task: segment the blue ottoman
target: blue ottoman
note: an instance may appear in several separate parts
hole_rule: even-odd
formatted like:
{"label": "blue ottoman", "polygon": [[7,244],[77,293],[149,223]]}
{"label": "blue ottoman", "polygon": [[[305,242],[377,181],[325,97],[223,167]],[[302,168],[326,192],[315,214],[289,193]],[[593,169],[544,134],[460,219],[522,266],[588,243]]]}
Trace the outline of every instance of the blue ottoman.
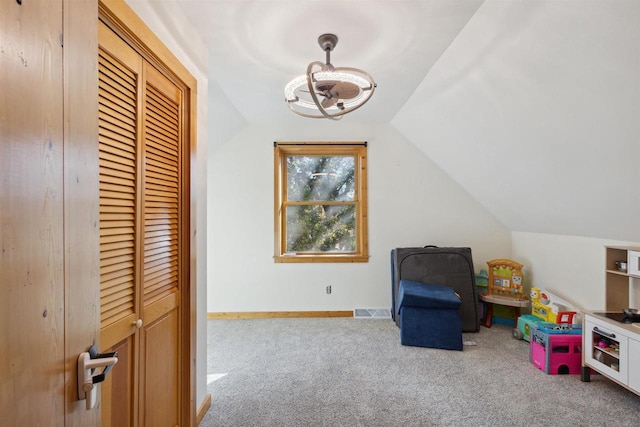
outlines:
{"label": "blue ottoman", "polygon": [[398,302],[400,321],[401,345],[436,348],[454,350],[463,350],[461,317],[459,310],[461,303],[460,299],[451,287],[440,285],[426,284],[408,280],[401,280],[399,285]]}

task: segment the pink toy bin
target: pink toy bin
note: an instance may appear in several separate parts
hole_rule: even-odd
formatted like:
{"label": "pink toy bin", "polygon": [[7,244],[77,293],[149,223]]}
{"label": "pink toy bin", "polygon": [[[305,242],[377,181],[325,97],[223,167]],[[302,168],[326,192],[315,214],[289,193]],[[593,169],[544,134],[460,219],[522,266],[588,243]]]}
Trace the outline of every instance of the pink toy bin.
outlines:
{"label": "pink toy bin", "polygon": [[530,360],[535,367],[550,375],[565,374],[580,374],[582,357],[582,330],[578,327],[574,328],[569,326],[553,324],[544,323],[535,325],[531,329],[530,352]]}

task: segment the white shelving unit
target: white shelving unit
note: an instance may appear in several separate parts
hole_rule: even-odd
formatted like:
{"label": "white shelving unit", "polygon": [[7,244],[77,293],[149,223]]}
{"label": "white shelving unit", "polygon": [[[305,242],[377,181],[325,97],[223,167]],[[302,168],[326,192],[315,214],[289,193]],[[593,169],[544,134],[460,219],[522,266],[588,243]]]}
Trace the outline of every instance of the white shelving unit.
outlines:
{"label": "white shelving unit", "polygon": [[[606,301],[605,306],[607,311],[620,311],[624,308],[632,307],[640,309],[640,248],[635,247],[605,246],[606,256],[605,277]],[[627,262],[627,268],[623,270],[619,269],[615,263],[621,261]]]}
{"label": "white shelving unit", "polygon": [[[630,247],[606,246],[605,284],[605,312],[597,312],[593,311],[585,313],[583,324],[583,334],[582,381],[590,381],[590,368],[596,371],[635,393],[640,395],[640,323],[625,323],[607,316],[611,313],[620,317],[624,308],[640,308],[640,248]],[[620,268],[620,262],[626,262],[626,268]]]}
{"label": "white shelving unit", "polygon": [[597,312],[589,312],[585,314],[583,328],[583,356],[582,381],[590,381],[589,367],[639,395],[640,395],[640,327],[635,324],[629,324],[621,323],[616,320],[610,319]]}

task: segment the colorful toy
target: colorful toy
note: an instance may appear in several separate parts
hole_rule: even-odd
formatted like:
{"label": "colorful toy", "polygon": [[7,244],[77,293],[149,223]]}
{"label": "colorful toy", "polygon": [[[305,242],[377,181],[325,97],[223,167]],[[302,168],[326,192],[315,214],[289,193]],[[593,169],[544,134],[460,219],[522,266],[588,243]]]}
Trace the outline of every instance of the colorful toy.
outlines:
{"label": "colorful toy", "polygon": [[562,299],[550,292],[536,287],[532,287],[530,294],[532,309],[532,314],[550,323],[573,323],[573,319],[576,313],[575,311],[571,310],[571,304]]}
{"label": "colorful toy", "polygon": [[513,329],[512,334],[515,339],[523,339],[528,342],[530,341],[530,337],[531,329],[534,324],[544,322],[544,320],[532,314],[525,315],[521,315],[517,320],[517,327]]}
{"label": "colorful toy", "polygon": [[[482,294],[486,292],[488,285],[488,274],[487,270],[483,269],[479,273],[474,275],[475,277],[476,290],[478,297]],[[479,315],[480,319],[485,319],[485,304],[478,304],[479,311]]]}
{"label": "colorful toy", "polygon": [[516,326],[515,321],[520,315],[521,308],[529,307],[529,302],[527,297],[523,295],[523,284],[522,265],[512,260],[506,259],[496,259],[486,262],[489,268],[488,287],[488,291],[480,294],[480,300],[484,302],[487,308],[484,320],[483,325],[490,328],[493,320],[493,307],[495,303],[501,306],[513,307],[515,313],[514,320],[514,327]]}
{"label": "colorful toy", "polygon": [[479,273],[474,275],[475,277],[475,282],[477,294],[479,295],[482,293],[487,293],[489,275],[488,277],[488,275],[487,270],[483,269]]}
{"label": "colorful toy", "polygon": [[489,269],[488,291],[490,295],[494,295],[519,299],[523,299],[523,284],[522,265],[512,260],[506,259],[495,259],[487,262]]}
{"label": "colorful toy", "polygon": [[[521,314],[517,312],[515,307],[504,305],[498,303],[493,305],[492,316],[492,324],[499,324],[512,327],[512,328],[517,324],[517,320],[520,315]],[[528,302],[525,303],[528,304]]]}
{"label": "colorful toy", "polygon": [[582,328],[576,325],[545,323],[534,324],[531,330],[530,353],[530,360],[535,367],[550,375],[563,374],[580,374],[582,363]]}
{"label": "colorful toy", "polygon": [[572,310],[569,303],[548,291],[533,286],[530,293],[530,300],[532,308],[532,314],[520,316],[517,321],[517,326],[513,330],[513,337],[517,339],[523,339],[530,342],[530,330],[533,325],[544,322],[558,324],[573,324],[576,320],[577,312]]}

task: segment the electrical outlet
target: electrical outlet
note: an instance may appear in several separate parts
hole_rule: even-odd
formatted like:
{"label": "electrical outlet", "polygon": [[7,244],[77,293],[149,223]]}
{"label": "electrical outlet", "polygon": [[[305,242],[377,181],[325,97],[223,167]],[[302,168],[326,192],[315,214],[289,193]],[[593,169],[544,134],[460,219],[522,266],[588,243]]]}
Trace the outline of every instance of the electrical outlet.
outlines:
{"label": "electrical outlet", "polygon": [[326,292],[327,294],[331,294],[332,290],[331,285],[327,285],[329,286],[326,286]]}

